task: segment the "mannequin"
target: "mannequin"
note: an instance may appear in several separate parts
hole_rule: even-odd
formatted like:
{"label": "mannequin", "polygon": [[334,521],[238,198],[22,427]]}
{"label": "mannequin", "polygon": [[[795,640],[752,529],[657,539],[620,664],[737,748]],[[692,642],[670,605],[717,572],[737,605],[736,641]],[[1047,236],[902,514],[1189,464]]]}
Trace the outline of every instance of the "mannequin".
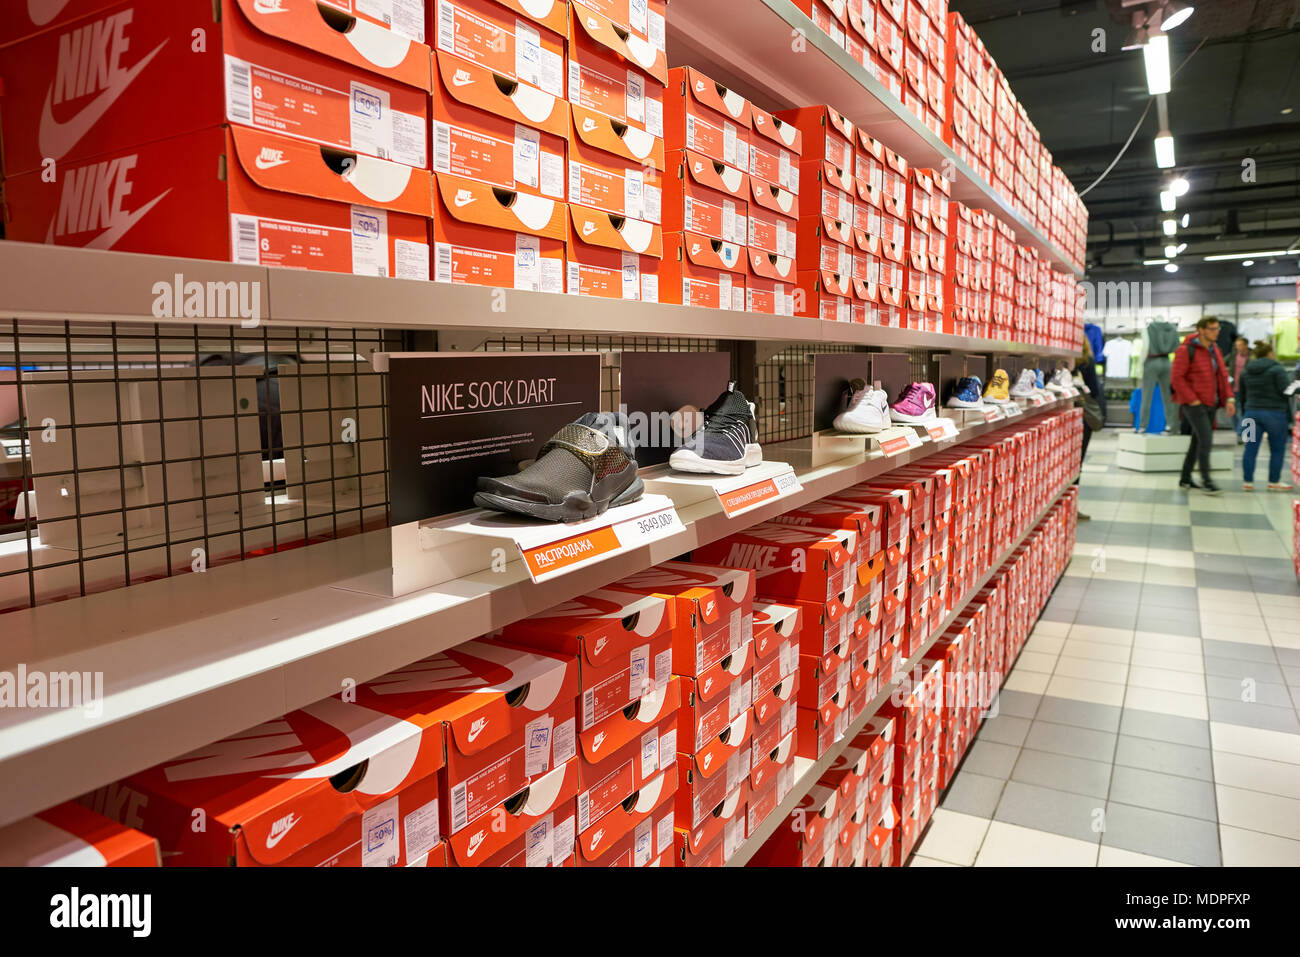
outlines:
{"label": "mannequin", "polygon": [[1138,431],[1145,432],[1148,425],[1154,387],[1159,384],[1167,430],[1175,418],[1171,386],[1171,365],[1170,354],[1179,346],[1179,338],[1175,326],[1162,320],[1154,320],[1148,326],[1146,332],[1147,355],[1143,366],[1142,383],[1143,390]]}

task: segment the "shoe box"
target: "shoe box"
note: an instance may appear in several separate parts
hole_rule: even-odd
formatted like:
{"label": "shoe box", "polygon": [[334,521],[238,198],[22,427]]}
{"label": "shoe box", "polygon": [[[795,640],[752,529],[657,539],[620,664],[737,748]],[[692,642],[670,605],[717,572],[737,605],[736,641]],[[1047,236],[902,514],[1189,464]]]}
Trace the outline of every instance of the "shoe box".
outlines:
{"label": "shoe box", "polygon": [[823,777],[802,797],[790,815],[755,853],[750,862],[750,866],[803,867],[833,866],[841,825],[842,804],[840,790]]}
{"label": "shoe box", "polygon": [[944,331],[952,334],[987,337],[986,299],[989,294],[984,286],[984,265],[979,238],[979,212],[957,201],[950,201],[949,206],[949,230],[944,241],[944,255],[943,292],[946,320]]}
{"label": "shoe box", "polygon": [[909,326],[931,332],[941,332],[942,314],[944,310],[943,285],[945,254],[944,241],[947,228],[947,191],[951,188],[947,179],[931,170],[911,168],[908,175],[907,202],[907,305]]}
{"label": "shoe box", "polygon": [[720,867],[726,864],[743,844],[747,834],[748,820],[748,802],[742,799],[744,791],[739,788],[699,827],[690,831],[678,828],[675,834],[675,843],[678,866],[693,867]]}
{"label": "shoe box", "polygon": [[575,799],[579,785],[579,766],[577,761],[568,761],[539,776],[517,794],[507,797],[472,825],[443,839],[448,866],[517,867],[573,866],[576,859]]}
{"label": "shoe box", "polygon": [[748,268],[746,280],[747,311],[759,314],[795,316],[796,284],[798,280],[794,259],[767,252],[747,246]]}
{"label": "shoe box", "polygon": [[750,103],[751,127],[749,163],[750,213],[748,245],[767,254],[794,260],[797,254],[796,234],[800,185],[800,165],[802,158],[802,131],[792,123],[781,120]]}
{"label": "shoe box", "polygon": [[614,807],[598,824],[578,835],[576,861],[578,867],[610,867],[675,866],[676,859],[674,802],[677,791],[677,777],[672,767],[653,778],[637,791],[635,797]]}
{"label": "shoe box", "polygon": [[[284,0],[271,12],[252,0],[229,3],[218,21],[205,0],[183,0],[170,4],[82,5],[92,13],[14,44],[0,53],[0,74],[8,103],[2,122],[8,238],[251,263],[428,279],[427,221],[433,209],[427,145],[431,52],[423,44],[360,19],[353,31],[371,42],[355,43],[333,28],[313,2]],[[119,91],[99,120],[82,130],[93,96],[110,89]],[[37,137],[43,103],[50,105],[60,133]],[[206,46],[196,52],[187,36],[200,24]],[[57,183],[47,183],[46,157],[59,162]]]}
{"label": "shoe box", "polygon": [[755,601],[753,613],[753,670],[751,704],[756,729],[769,723],[782,713],[785,705],[794,701],[799,679],[799,637],[802,611],[799,606]]}
{"label": "shoe box", "polygon": [[845,47],[848,25],[846,0],[795,0],[795,6],[813,21],[814,25],[833,40],[841,48]]}
{"label": "shoe box", "polygon": [[[751,788],[748,804],[746,822],[746,837],[755,837],[760,829],[772,816],[781,803],[788,797],[794,787],[796,779],[795,767],[792,760],[778,766],[774,773],[768,776],[765,786],[761,789]],[[787,736],[780,747],[784,748],[793,740]]]}
{"label": "shoe box", "polygon": [[157,840],[135,828],[110,819],[74,801],[68,801],[0,828],[0,867],[161,867],[161,857]]}
{"label": "shoe box", "polygon": [[[569,214],[567,291],[572,294],[658,301],[660,260],[663,256],[662,193],[665,171],[664,132],[665,89],[668,76],[660,26],[665,6],[655,0],[622,17],[622,4],[575,2],[568,5],[568,95],[570,114],[568,189]],[[638,21],[634,27],[623,26],[622,19]],[[638,33],[643,19],[647,25],[645,34]]]}

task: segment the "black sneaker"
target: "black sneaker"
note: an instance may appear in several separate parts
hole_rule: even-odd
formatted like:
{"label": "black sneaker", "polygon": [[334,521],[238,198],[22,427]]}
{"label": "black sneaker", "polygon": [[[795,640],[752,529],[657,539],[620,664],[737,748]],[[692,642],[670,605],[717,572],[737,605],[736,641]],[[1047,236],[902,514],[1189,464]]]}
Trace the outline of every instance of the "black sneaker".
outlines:
{"label": "black sneaker", "polygon": [[687,472],[737,475],[762,462],[762,452],[757,440],[757,427],[753,406],[733,385],[704,411],[704,425],[683,447],[673,452],[668,461],[672,468]]}
{"label": "black sneaker", "polygon": [[1183,490],[1197,490],[1201,488],[1193,481],[1189,479],[1179,481],[1179,488]]}
{"label": "black sneaker", "polygon": [[626,440],[626,425],[611,413],[590,413],[561,429],[543,446],[534,462],[518,474],[494,478],[480,477],[473,503],[483,508],[553,521],[574,522],[595,517],[610,507],[634,502],[642,496],[644,488],[630,444]]}
{"label": "black sneaker", "polygon": [[1222,489],[1212,482],[1207,482],[1201,489],[1206,495],[1215,496],[1222,494]]}

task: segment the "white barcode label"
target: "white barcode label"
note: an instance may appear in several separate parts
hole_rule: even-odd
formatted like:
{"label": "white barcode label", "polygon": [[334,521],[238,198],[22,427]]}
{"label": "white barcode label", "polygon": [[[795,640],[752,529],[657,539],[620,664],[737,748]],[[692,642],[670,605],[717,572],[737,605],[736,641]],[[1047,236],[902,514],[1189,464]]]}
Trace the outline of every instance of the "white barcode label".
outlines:
{"label": "white barcode label", "polygon": [[591,727],[594,722],[594,689],[589,689],[583,693],[583,729],[585,730]]}
{"label": "white barcode label", "polygon": [[646,97],[646,131],[656,137],[663,137],[663,105],[662,100],[654,96]]}
{"label": "white barcode label", "polygon": [[689,228],[694,228],[694,208],[695,204],[692,197],[686,196],[684,199],[684,220],[687,224]]}
{"label": "white barcode label", "polygon": [[636,826],[634,834],[634,866],[639,867],[647,865],[653,857],[654,823],[649,817]]}
{"label": "white barcode label", "polygon": [[554,861],[554,837],[551,823],[552,817],[548,815],[529,828],[526,833],[526,867],[549,867]]}
{"label": "white barcode label", "polygon": [[[697,675],[704,670],[704,651],[703,644],[697,641],[695,650],[696,652],[696,673]],[[689,286],[690,280],[684,280],[684,292],[685,296],[684,301],[689,301]]]}
{"label": "white barcode label", "polygon": [[729,619],[729,649],[733,650],[741,646],[743,637],[741,627],[742,613],[740,607],[731,612]]}
{"label": "white barcode label", "polygon": [[659,51],[666,51],[665,24],[665,16],[650,10],[647,15],[648,35],[651,42]]}
{"label": "white barcode label", "polygon": [[569,262],[567,265],[567,290],[569,294],[580,294],[580,270],[579,265],[575,262]]}
{"label": "white barcode label", "polygon": [[695,118],[691,115],[687,113],[686,120],[686,139],[687,147],[691,149],[696,149],[696,123]]}
{"label": "white barcode label", "polygon": [[450,244],[437,242],[436,247],[435,280],[442,282],[452,282],[452,252]]}
{"label": "white barcode label", "polygon": [[648,693],[651,687],[651,677],[648,672],[649,664],[649,645],[643,645],[634,648],[630,656],[629,679],[629,699],[635,700]]}
{"label": "white barcode label", "polygon": [[787,151],[781,149],[779,160],[779,172],[778,177],[780,185],[787,189],[793,189],[797,188],[792,179],[791,173],[792,167],[790,155]]}
{"label": "white barcode label", "polygon": [[746,819],[744,814],[739,814],[727,823],[724,829],[724,860],[729,860],[737,851],[745,839],[745,833]]}
{"label": "white barcode label", "polygon": [[540,257],[540,237],[517,232],[514,275],[514,287],[521,290],[538,291],[540,287],[541,272]]}
{"label": "white barcode label", "polygon": [[646,779],[659,769],[659,739],[655,729],[651,729],[641,738],[641,778]]}
{"label": "white barcode label", "polygon": [[534,26],[517,19],[515,26],[515,72],[519,79],[538,87],[542,86],[542,53],[540,32]]}
{"label": "white barcode label", "polygon": [[253,123],[250,64],[226,55],[226,79],[227,111],[229,119],[233,122],[248,124]]}
{"label": "white barcode label", "polygon": [[661,770],[665,770],[675,762],[677,735],[677,730],[674,728],[665,733],[659,740],[659,766]]}
{"label": "white barcode label", "polygon": [[542,152],[540,159],[540,188],[543,195],[564,199],[564,157],[557,153]]}
{"label": "white barcode label", "polygon": [[539,188],[540,178],[539,174],[540,158],[540,133],[520,124],[516,124],[514,146],[514,177],[516,184],[524,184],[532,188]]}
{"label": "white barcode label", "polygon": [[731,309],[731,296],[732,282],[730,274],[722,271],[719,275],[719,309]]}
{"label": "white barcode label", "polygon": [[433,155],[434,171],[439,172],[450,172],[450,128],[448,124],[436,122],[433,125],[433,138],[434,142]]}
{"label": "white barcode label", "polygon": [[394,240],[395,273],[396,278],[428,280],[430,275],[429,248],[427,244],[412,242],[405,240]]}
{"label": "white barcode label", "polygon": [[656,303],[659,301],[658,290],[658,278],[657,274],[646,271],[641,272],[641,301],[645,302]]}
{"label": "white barcode label", "polygon": [[568,193],[569,201],[573,203],[582,203],[581,188],[581,166],[576,160],[569,160],[569,176]]}
{"label": "white barcode label", "polygon": [[405,837],[405,852],[407,863],[426,854],[439,843],[439,802],[435,799],[405,816],[403,829]]}
{"label": "white barcode label", "polygon": [[640,274],[639,257],[637,253],[623,250],[621,257],[622,298],[626,300],[637,300],[639,293],[640,285],[639,278]]}
{"label": "white barcode label", "polygon": [[660,691],[665,688],[670,678],[671,672],[671,650],[667,650],[657,655],[655,661],[655,690]]}
{"label": "white barcode label", "polygon": [[575,847],[575,818],[571,815],[559,822],[553,830],[553,845],[556,863],[561,863],[571,856]]}
{"label": "white barcode label", "polygon": [[581,72],[578,63],[574,60],[569,60],[568,83],[569,89],[568,98],[570,102],[580,102],[581,78]]}
{"label": "white barcode label", "polygon": [[585,832],[590,824],[590,797],[589,792],[581,792],[578,797],[578,833]]}
{"label": "white barcode label", "polygon": [[451,829],[454,833],[465,827],[467,823],[467,782],[462,782],[452,788],[452,814]]}
{"label": "white barcode label", "polygon": [[644,186],[644,174],[640,171],[627,170],[624,179],[624,211],[627,216],[638,219],[645,219]]}
{"label": "white barcode label", "polygon": [[674,830],[674,815],[670,813],[660,819],[657,825],[657,842],[656,855],[662,855],[673,846]]}
{"label": "white barcode label", "polygon": [[734,166],[738,165],[739,161],[736,156],[738,144],[737,133],[736,127],[729,122],[724,122],[724,135],[723,158],[725,163]]}
{"label": "white barcode label", "polygon": [[525,774],[530,777],[545,773],[549,766],[551,754],[551,742],[553,719],[550,715],[544,715],[527,724],[525,730],[526,749],[525,754]]}
{"label": "white barcode label", "polygon": [[576,721],[573,717],[555,727],[552,742],[553,766],[558,767],[570,760],[576,755]]}
{"label": "white barcode label", "polygon": [[795,702],[791,701],[784,705],[781,712],[781,731],[783,736],[787,735],[796,728],[797,712]]}
{"label": "white barcode label", "polygon": [[626,102],[625,107],[628,120],[641,124],[645,124],[645,102],[644,81],[640,73],[633,69],[627,72],[626,95]]}
{"label": "white barcode label", "polygon": [[235,263],[256,265],[260,263],[259,240],[259,227],[257,218],[232,215],[232,258]]}
{"label": "white barcode label", "polygon": [[438,47],[449,52],[454,51],[454,10],[451,4],[440,0],[438,7],[438,22],[437,26],[438,34]]}
{"label": "white barcode label", "polygon": [[736,206],[733,200],[723,200],[723,214],[722,237],[726,241],[739,243],[744,242],[743,236],[737,236],[738,225],[736,214]]}

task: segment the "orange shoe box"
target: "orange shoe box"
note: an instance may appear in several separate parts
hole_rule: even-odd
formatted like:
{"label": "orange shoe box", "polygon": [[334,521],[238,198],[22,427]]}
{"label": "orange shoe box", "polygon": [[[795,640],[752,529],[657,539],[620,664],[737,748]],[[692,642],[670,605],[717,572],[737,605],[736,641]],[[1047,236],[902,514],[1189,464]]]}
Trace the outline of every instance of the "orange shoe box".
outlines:
{"label": "orange shoe box", "polygon": [[[756,202],[749,205],[747,246],[753,252],[792,261],[797,260],[798,238],[798,220]],[[792,194],[786,194],[790,199],[794,198]]]}
{"label": "orange shoe box", "polygon": [[793,316],[795,312],[795,293],[796,275],[794,259],[783,257],[756,249],[748,248],[747,311],[763,314]]}
{"label": "orange shoe box", "polygon": [[852,284],[851,275],[822,270],[800,270],[796,275],[795,314],[829,321],[852,322]]}
{"label": "orange shoe box", "polygon": [[581,6],[597,13],[606,18],[636,39],[648,43],[661,52],[665,49],[665,32],[666,0],[575,0],[575,6]]}
{"label": "orange shoe box", "polygon": [[[761,789],[756,789],[751,785],[748,803],[746,828],[748,836],[753,837],[761,826],[768,820],[793,789],[795,782],[795,769],[792,759],[779,767],[775,774],[768,776],[766,785]],[[780,747],[786,746],[784,741]]]}
{"label": "orange shoe box", "polygon": [[709,78],[693,67],[677,67],[668,73],[669,89],[665,96],[666,142],[670,150],[683,149],[694,152],[748,174],[752,120],[749,103],[745,98]]}
{"label": "orange shoe box", "polygon": [[766,184],[796,195],[800,192],[800,164],[803,146],[801,130],[792,123],[780,119],[750,103],[752,130],[748,169],[750,176]]}
{"label": "orange shoe box", "polygon": [[658,169],[663,169],[665,87],[669,78],[663,48],[643,42],[601,14],[575,1],[569,8],[568,96],[575,125],[581,135],[608,136],[621,141],[626,150],[614,143],[591,143],[587,144],[649,162]]}
{"label": "orange shoe box", "polygon": [[801,271],[814,270],[836,274],[846,286],[851,281],[853,273],[853,242],[852,217],[845,221],[837,220],[823,216],[801,217],[797,222],[796,242],[801,255],[798,261]]}
{"label": "orange shoe box", "polygon": [[669,152],[663,191],[662,224],[665,231],[693,233],[718,241],[744,246],[748,238],[749,202],[748,176],[736,169],[722,165],[699,154],[677,150]]}
{"label": "orange shoe box", "polygon": [[830,106],[815,105],[777,112],[775,117],[792,124],[801,131],[803,138],[801,162],[805,167],[815,161],[827,161],[835,168],[836,174],[843,184],[841,188],[850,189],[854,168],[853,149],[854,125]]}
{"label": "orange shoe box", "polygon": [[664,239],[664,257],[659,261],[660,301],[664,302],[708,308],[740,311],[745,309],[747,302],[747,278],[743,256],[745,247],[693,233],[666,233]]}
{"label": "orange shoe box", "polygon": [[74,801],[68,801],[0,828],[0,867],[159,867],[161,859],[157,840],[133,828],[109,819]]}
{"label": "orange shoe box", "polygon": [[[62,164],[58,183],[44,183],[39,170],[5,181],[8,239],[309,269],[419,279],[429,279],[428,217],[431,210],[431,178],[429,172],[368,157],[357,157],[353,172],[346,178],[327,162],[317,144],[238,126],[208,129],[131,148],[86,162]],[[195,175],[200,170],[213,171],[210,177]]]}
{"label": "orange shoe box", "polygon": [[567,293],[652,302],[659,302],[659,272],[663,249],[662,231],[659,226],[639,220],[620,219],[606,212],[570,204],[567,248]]}
{"label": "orange shoe box", "polygon": [[[678,847],[686,852],[678,858],[684,866],[720,866],[728,860],[745,840],[749,789],[744,781],[697,824],[689,829],[679,827],[677,831]],[[679,826],[682,822],[679,809],[677,813]],[[722,849],[720,855],[714,848]]]}
{"label": "orange shoe box", "polygon": [[518,794],[506,797],[473,827],[464,829],[444,840],[449,865],[460,867],[478,866],[489,867],[516,866],[542,867],[563,866],[573,859],[576,845],[575,816],[575,800],[578,784],[578,762],[570,760],[539,777]]}
{"label": "orange shoe box", "polygon": [[829,36],[842,48],[845,44],[845,33],[848,26],[846,0],[796,0],[795,6],[812,19],[816,27]]}
{"label": "orange shoe box", "polygon": [[601,822],[578,836],[577,867],[649,866],[674,866],[675,859],[674,828],[674,796],[677,790],[677,775],[671,769],[650,780],[625,802],[612,809]]}
{"label": "orange shoe box", "polygon": [[453,76],[453,87],[468,90],[468,97],[496,98],[491,110],[533,125],[550,112],[550,99],[564,99],[565,58],[569,27],[569,5],[559,2],[532,3],[527,0],[430,0],[428,7],[428,38],[439,62],[436,70]]}
{"label": "orange shoe box", "polygon": [[746,787],[750,771],[752,723],[739,718],[737,724],[744,720],[744,732],[734,741],[718,742],[695,754],[678,753],[676,809],[677,825],[686,830],[694,830],[707,822],[710,816],[740,788]]}
{"label": "orange shoe box", "polygon": [[[341,154],[337,161],[362,155],[426,169],[430,53],[427,46],[373,26],[364,31],[376,44],[369,50],[331,27],[311,0],[282,0],[273,11],[255,0],[230,0],[217,21],[210,0],[178,0],[146,7],[123,2],[9,47],[0,56],[0,80],[5,106],[0,122],[4,174],[12,176],[41,168],[48,158],[57,162],[60,181],[67,175],[66,165],[103,154],[124,155],[132,147],[231,123],[305,140]],[[207,49],[195,53],[189,36],[196,27],[206,30]]]}

